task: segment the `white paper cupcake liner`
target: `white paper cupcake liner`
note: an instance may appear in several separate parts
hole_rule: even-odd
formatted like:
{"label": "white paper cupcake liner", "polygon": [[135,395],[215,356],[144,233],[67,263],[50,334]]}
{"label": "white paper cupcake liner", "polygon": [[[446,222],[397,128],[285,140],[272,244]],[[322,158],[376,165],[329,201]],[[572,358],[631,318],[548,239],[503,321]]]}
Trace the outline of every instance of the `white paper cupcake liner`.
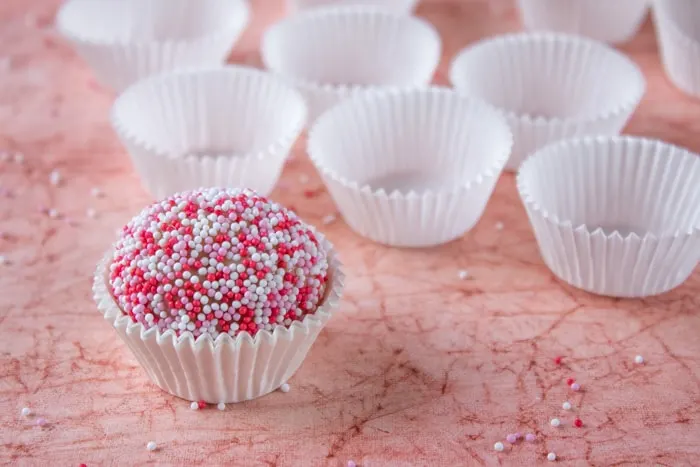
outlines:
{"label": "white paper cupcake liner", "polygon": [[684,0],[656,0],[653,5],[655,27],[663,65],[669,80],[682,91],[696,97],[700,97],[700,2]]}
{"label": "white paper cupcake liner", "polygon": [[109,289],[108,276],[109,263],[112,259],[112,251],[107,253],[97,267],[93,285],[93,295],[100,313],[113,325],[121,339],[127,344],[153,383],[168,393],[190,401],[204,401],[208,403],[231,403],[257,398],[275,390],[292,377],[304,360],[310,348],[338,305],[344,285],[344,275],[333,247],[323,236],[317,233],[321,245],[329,254],[329,266],[330,276],[325,300],[315,314],[305,317],[303,321],[293,323],[289,328],[277,327],[272,332],[261,331],[252,339],[248,333],[243,333],[233,338],[227,334],[221,334],[215,341],[209,336],[201,336],[195,340],[191,335],[178,337],[171,330],[161,333],[156,327],[146,330],[141,324],[135,323],[120,310]]}
{"label": "white paper cupcake liner", "polygon": [[512,144],[512,138],[506,122],[496,110],[480,101],[469,99],[445,88],[427,88],[420,90],[397,90],[348,100],[324,114],[309,131],[308,151],[345,220],[354,231],[377,242],[393,246],[422,247],[441,244],[457,238],[473,227],[481,216],[509,154]]}
{"label": "white paper cupcake liner", "polygon": [[321,113],[347,97],[372,92],[385,86],[412,87],[425,86],[430,82],[440,59],[441,51],[440,37],[434,27],[423,20],[406,15],[393,14],[387,11],[365,6],[313,10],[289,17],[269,28],[263,37],[261,49],[263,62],[268,69],[295,84],[305,97],[309,106],[309,123],[316,119]]}
{"label": "white paper cupcake liner", "polygon": [[573,286],[596,294],[619,297],[642,297],[663,293],[679,285],[687,279],[700,259],[700,160],[696,154],[659,141],[619,136],[588,138],[558,142],[535,153],[523,164],[517,178],[518,190],[524,203],[544,261],[556,276]]}
{"label": "white paper cupcake liner", "polygon": [[578,136],[619,134],[639,103],[645,91],[645,80],[639,68],[627,57],[602,43],[581,37],[550,33],[527,33],[501,36],[479,42],[461,51],[451,64],[450,81],[459,92],[485,100],[504,112],[513,132],[514,148],[506,169],[516,170],[525,157],[544,145],[559,140]]}
{"label": "white paper cupcake liner", "polygon": [[77,52],[92,68],[100,82],[118,92],[136,81],[153,74],[182,67],[221,65],[226,59],[232,47],[248,24],[249,8],[245,0],[202,0],[195,2],[188,0],[68,0],[58,12],[56,23],[61,33],[71,41]]}
{"label": "white paper cupcake liner", "polygon": [[582,35],[597,40],[614,44],[625,42],[631,39],[639,29],[646,15],[649,4],[649,0],[518,0],[522,21],[527,29],[551,31]]}
{"label": "white paper cupcake liner", "polygon": [[287,10],[292,13],[315,8],[332,8],[340,6],[357,5],[363,5],[387,9],[387,10],[399,13],[410,13],[414,11],[420,0],[287,0]]}
{"label": "white paper cupcake liner", "polygon": [[176,71],[154,76],[135,84],[118,97],[113,106],[111,118],[113,127],[128,151],[145,188],[157,199],[186,190],[212,186],[249,188],[263,195],[269,194],[280,176],[286,156],[306,123],[306,105],[302,97],[295,89],[269,73],[245,67],[229,66],[206,69]]}

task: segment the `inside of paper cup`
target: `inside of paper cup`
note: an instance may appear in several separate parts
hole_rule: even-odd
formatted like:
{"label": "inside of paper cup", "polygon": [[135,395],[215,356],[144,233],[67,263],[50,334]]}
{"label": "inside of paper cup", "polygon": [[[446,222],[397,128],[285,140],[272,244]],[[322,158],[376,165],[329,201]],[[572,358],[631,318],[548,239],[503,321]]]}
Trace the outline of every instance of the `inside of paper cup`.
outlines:
{"label": "inside of paper cup", "polygon": [[640,92],[640,76],[634,65],[612,50],[587,42],[575,43],[571,41],[555,39],[556,35],[525,38],[517,36],[503,41],[487,42],[468,49],[456,61],[451,74],[452,81],[456,88],[463,92],[480,97],[496,107],[520,116],[549,119],[592,118],[617,109],[621,105],[633,102]]}
{"label": "inside of paper cup", "polygon": [[530,198],[544,211],[563,222],[569,222],[575,227],[585,225],[588,231],[603,230],[607,235],[616,232],[624,237],[633,233],[641,237],[646,234],[663,235],[678,232],[687,232],[700,224],[700,160],[676,148],[655,151],[642,151],[635,143],[622,142],[607,146],[603,142],[597,145],[555,146],[535,155],[521,170],[520,176]]}
{"label": "inside of paper cup", "polygon": [[428,83],[431,78],[440,56],[440,41],[434,30],[415,18],[398,16],[370,9],[344,9],[336,11],[324,9],[293,17],[278,24],[268,31],[264,40],[263,53],[267,68],[297,80],[327,85],[345,85],[356,86],[379,85],[410,86]]}
{"label": "inside of paper cup", "polygon": [[672,22],[687,36],[697,41],[700,40],[700,3],[695,0],[665,0],[658,2],[657,8],[661,9],[664,18]]}
{"label": "inside of paper cup", "polygon": [[338,177],[376,191],[408,193],[449,190],[473,181],[506,159],[510,148],[510,133],[504,121],[494,112],[469,100],[457,98],[449,91],[435,93],[421,92],[384,96],[376,100],[371,97],[344,104],[325,116],[314,128],[310,150],[317,164]]}
{"label": "inside of paper cup", "polygon": [[195,2],[188,0],[70,0],[59,14],[59,21],[61,28],[73,35],[89,40],[98,41],[137,41],[141,42],[191,39],[199,37],[226,26],[237,19],[231,17],[236,14],[236,2],[223,0],[202,0]]}

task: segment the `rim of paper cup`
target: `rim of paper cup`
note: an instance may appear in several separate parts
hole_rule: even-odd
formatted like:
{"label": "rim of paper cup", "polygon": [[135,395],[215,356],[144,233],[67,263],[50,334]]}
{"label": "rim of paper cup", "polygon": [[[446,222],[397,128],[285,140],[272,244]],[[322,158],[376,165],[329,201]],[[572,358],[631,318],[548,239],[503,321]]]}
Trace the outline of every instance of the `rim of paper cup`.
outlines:
{"label": "rim of paper cup", "polygon": [[[356,3],[355,5],[359,5],[367,7],[378,8],[397,13],[409,14],[416,10],[420,0],[387,0],[389,1],[375,0],[371,3],[366,1],[363,3]],[[285,7],[291,11],[297,13],[299,13],[311,10],[344,7],[353,5],[352,3],[342,3],[339,5],[331,1],[328,1],[324,3],[315,3],[310,6],[305,6],[307,5],[304,0],[285,0]],[[392,5],[398,2],[406,8],[399,8],[386,5],[388,3]],[[300,2],[302,5],[300,8]]]}
{"label": "rim of paper cup", "polygon": [[[367,193],[376,196],[401,197],[405,198],[419,194],[423,197],[437,196],[465,191],[491,177],[498,176],[503,169],[511,153],[513,145],[513,137],[508,124],[499,111],[489,104],[477,98],[462,95],[447,87],[432,86],[421,88],[388,88],[370,95],[362,95],[351,98],[333,107],[321,115],[314,123],[308,133],[307,145],[309,158],[322,174],[350,189]],[[372,189],[368,183],[361,183],[354,180],[350,180],[318,159],[317,154],[323,150],[316,148],[316,134],[337,114],[347,108],[356,107],[362,108],[367,103],[396,96],[406,96],[414,93],[435,94],[450,94],[453,98],[467,101],[473,106],[482,106],[483,115],[489,114],[492,119],[492,124],[499,125],[503,131],[504,143],[504,150],[493,162],[475,175],[462,183],[452,185],[448,188],[423,190],[419,192],[412,189],[405,192],[398,190],[388,192],[382,188]]]}
{"label": "rim of paper cup", "polygon": [[631,144],[638,146],[645,144],[653,144],[666,150],[675,150],[680,152],[672,157],[684,156],[699,157],[688,149],[656,139],[622,135],[615,136],[588,136],[557,141],[539,149],[529,156],[521,165],[516,178],[516,185],[522,201],[541,218],[559,227],[570,229],[576,232],[585,231],[591,235],[600,233],[608,240],[614,238],[625,239],[648,239],[659,240],[684,236],[697,235],[700,231],[700,226],[689,226],[685,229],[678,229],[672,232],[659,234],[646,230],[642,236],[633,231],[623,236],[616,229],[607,234],[602,227],[591,228],[585,223],[575,224],[569,219],[558,216],[545,208],[541,202],[532,195],[528,181],[528,167],[540,158],[567,152],[568,148],[589,144],[596,146],[611,145],[620,146],[626,144]]}
{"label": "rim of paper cup", "polygon": [[694,49],[695,53],[700,52],[700,39],[696,39],[686,33],[678,24],[676,20],[675,12],[671,6],[670,8],[667,4],[672,3],[667,0],[653,0],[652,8],[654,11],[656,16],[659,20],[656,26],[657,28],[662,27],[672,29],[675,33],[677,37],[676,39],[682,41],[682,46]]}
{"label": "rim of paper cup", "polygon": [[[168,71],[150,76],[131,85],[116,98],[110,110],[110,119],[112,126],[119,136],[159,157],[175,159],[180,159],[210,157],[216,159],[234,157],[241,159],[248,158],[264,159],[297,139],[305,125],[309,110],[305,100],[295,88],[274,75],[258,69],[236,65],[217,66],[180,69]],[[133,94],[156,83],[180,77],[210,73],[246,74],[257,77],[261,80],[273,81],[291,95],[297,106],[302,109],[299,118],[290,121],[284,134],[268,144],[265,148],[254,151],[244,151],[239,154],[211,156],[204,156],[192,154],[178,155],[173,155],[152,142],[144,140],[140,137],[136,136],[130,128],[130,122],[119,117],[120,106],[126,99],[131,99]]]}
{"label": "rim of paper cup", "polygon": [[55,24],[58,30],[66,37],[76,42],[87,43],[104,46],[145,46],[168,44],[195,43],[218,35],[223,31],[231,29],[245,30],[250,20],[251,10],[247,0],[229,0],[232,9],[238,9],[236,14],[230,14],[230,22],[221,25],[215,29],[211,29],[187,38],[175,37],[163,39],[117,38],[107,36],[103,37],[95,37],[87,36],[72,28],[66,27],[65,20],[66,15],[70,13],[72,8],[78,8],[79,4],[88,2],[91,0],[68,0],[60,6],[56,16]]}
{"label": "rim of paper cup", "polygon": [[429,22],[415,16],[397,13],[373,6],[359,4],[334,7],[314,8],[303,10],[296,14],[287,17],[270,26],[264,34],[261,40],[261,58],[264,66],[273,73],[291,81],[297,86],[305,88],[315,92],[328,92],[340,95],[349,95],[357,91],[372,91],[389,87],[393,85],[354,84],[331,84],[309,79],[300,78],[286,74],[283,70],[277,70],[270,67],[265,50],[269,50],[269,43],[271,35],[288,24],[312,19],[317,16],[324,17],[340,15],[385,16],[401,22],[411,23],[415,26],[424,28],[432,37],[437,44],[437,52],[434,68],[438,66],[442,50],[442,41],[438,30]]}
{"label": "rim of paper cup", "polygon": [[609,119],[613,116],[628,112],[636,107],[646,92],[646,81],[642,72],[638,65],[624,54],[612,47],[602,42],[580,36],[564,33],[540,31],[507,34],[486,38],[469,45],[456,54],[450,65],[449,74],[449,81],[457,91],[461,92],[458,84],[461,80],[457,78],[459,66],[464,57],[478,48],[489,47],[508,48],[515,42],[530,41],[536,41],[540,42],[547,39],[561,40],[577,46],[585,45],[596,48],[628,65],[637,92],[631,97],[607,109],[591,114],[560,117],[552,117],[536,116],[499,107],[496,107],[510,119],[516,119],[529,124],[547,123],[551,124],[587,123]]}
{"label": "rim of paper cup", "polygon": [[245,342],[258,347],[262,342],[277,339],[289,339],[293,331],[307,333],[311,328],[320,326],[331,317],[337,308],[342,296],[346,277],[342,270],[342,264],[333,245],[319,232],[314,229],[315,234],[328,256],[330,277],[323,301],[313,314],[308,314],[300,321],[295,321],[289,326],[276,326],[272,331],[266,330],[260,330],[252,338],[248,332],[240,333],[233,337],[226,333],[221,333],[214,339],[209,334],[201,335],[196,338],[190,333],[178,336],[171,328],[162,332],[156,327],[145,329],[142,323],[133,322],[121,309],[111,293],[109,283],[106,277],[113,255],[115,246],[110,247],[100,260],[95,271],[92,290],[94,300],[100,313],[115,329],[126,324],[126,333],[138,332],[142,340],[148,339],[151,335],[155,335],[158,343],[170,341],[179,346],[188,342],[192,345],[199,346],[209,341],[215,347],[229,345],[239,346]]}

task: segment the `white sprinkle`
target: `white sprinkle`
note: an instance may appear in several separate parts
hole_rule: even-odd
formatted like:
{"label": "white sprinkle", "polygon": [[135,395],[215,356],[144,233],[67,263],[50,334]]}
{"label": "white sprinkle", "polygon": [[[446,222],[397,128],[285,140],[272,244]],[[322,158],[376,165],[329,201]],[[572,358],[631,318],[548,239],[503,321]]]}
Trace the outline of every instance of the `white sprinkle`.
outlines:
{"label": "white sprinkle", "polygon": [[199,406],[197,402],[191,402],[190,407],[191,410],[198,410],[199,408]]}
{"label": "white sprinkle", "polygon": [[103,196],[103,193],[101,189],[97,187],[93,187],[91,190],[91,195],[96,198],[99,198]]}
{"label": "white sprinkle", "polygon": [[49,180],[52,185],[57,186],[61,183],[62,179],[61,173],[56,169],[55,169],[50,173],[49,178]]}
{"label": "white sprinkle", "polygon": [[565,401],[562,405],[562,408],[565,410],[570,410],[572,409],[572,405],[569,401]]}
{"label": "white sprinkle", "polygon": [[550,422],[551,426],[554,427],[559,427],[561,423],[561,421],[557,418],[553,418]]}
{"label": "white sprinkle", "polygon": [[500,231],[503,230],[504,226],[505,225],[501,222],[497,222],[495,225],[496,230]]}
{"label": "white sprinkle", "polygon": [[86,211],[87,218],[88,217],[93,219],[97,217],[97,213],[95,209],[91,208],[88,208]]}
{"label": "white sprinkle", "polygon": [[226,404],[222,402],[221,402],[217,404],[217,409],[221,411],[224,411],[226,408]]}
{"label": "white sprinkle", "polygon": [[7,259],[4,255],[0,255],[0,265],[4,265],[8,264],[8,260]]}
{"label": "white sprinkle", "polygon": [[299,177],[299,181],[301,184],[305,184],[309,182],[309,176],[305,174],[301,174]]}
{"label": "white sprinkle", "polygon": [[48,210],[48,216],[51,218],[55,219],[59,217],[59,213],[55,208],[54,210],[53,208]]}
{"label": "white sprinkle", "polygon": [[23,417],[27,417],[28,416],[32,413],[30,408],[26,407],[25,407],[21,409],[21,414]]}
{"label": "white sprinkle", "polygon": [[464,280],[468,278],[469,276],[469,272],[466,270],[460,270],[458,274],[459,278],[459,279]]}
{"label": "white sprinkle", "polygon": [[25,160],[25,155],[20,152],[18,152],[14,154],[14,161],[19,164],[23,164]]}
{"label": "white sprinkle", "polygon": [[157,448],[157,444],[153,441],[149,441],[146,446],[149,451],[155,451]]}
{"label": "white sprinkle", "polygon": [[640,364],[640,365],[644,363],[644,359],[643,356],[639,355],[637,355],[634,360],[636,364]]}
{"label": "white sprinkle", "polygon": [[494,448],[495,450],[500,452],[504,450],[505,447],[503,443],[499,441],[494,444]]}
{"label": "white sprinkle", "polygon": [[324,216],[322,220],[322,222],[325,226],[326,225],[333,223],[336,219],[336,215],[334,214],[329,214],[325,216]]}
{"label": "white sprinkle", "polygon": [[550,461],[555,461],[557,458],[556,454],[552,452],[551,452],[547,454],[547,460]]}
{"label": "white sprinkle", "polygon": [[288,383],[284,383],[279,387],[280,391],[284,393],[288,393],[290,390],[290,386]]}

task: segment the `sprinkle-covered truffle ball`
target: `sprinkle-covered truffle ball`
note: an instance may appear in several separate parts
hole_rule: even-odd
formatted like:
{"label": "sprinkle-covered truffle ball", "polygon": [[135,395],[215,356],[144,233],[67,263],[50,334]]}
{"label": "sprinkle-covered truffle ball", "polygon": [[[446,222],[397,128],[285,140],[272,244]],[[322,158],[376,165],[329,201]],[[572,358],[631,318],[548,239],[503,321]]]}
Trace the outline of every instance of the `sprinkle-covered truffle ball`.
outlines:
{"label": "sprinkle-covered truffle ball", "polygon": [[288,326],[316,311],[323,298],[328,278],[328,259],[312,230],[292,212],[249,190],[208,188],[174,195],[145,209],[122,229],[110,268],[109,279],[113,295],[123,312],[146,328],[156,327],[161,331],[172,329],[178,336],[190,333],[195,337],[207,334],[214,338],[223,332],[233,336],[243,332],[254,335],[261,330],[271,331],[278,326]]}

